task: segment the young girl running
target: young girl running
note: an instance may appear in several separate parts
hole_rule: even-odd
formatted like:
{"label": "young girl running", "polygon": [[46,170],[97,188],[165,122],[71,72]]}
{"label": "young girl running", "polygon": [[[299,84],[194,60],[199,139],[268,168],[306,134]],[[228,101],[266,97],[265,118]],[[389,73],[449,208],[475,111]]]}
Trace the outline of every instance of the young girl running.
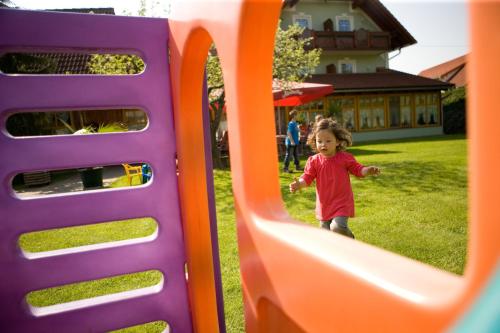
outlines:
{"label": "young girl running", "polygon": [[304,173],[297,179],[289,185],[290,191],[293,193],[302,188],[308,186],[316,179],[316,216],[320,221],[321,227],[349,237],[355,238],[347,224],[348,218],[354,216],[354,200],[350,180],[349,173],[359,177],[364,177],[368,175],[380,175],[380,169],[374,165],[366,167],[357,162],[353,156],[345,151],[347,146],[352,144],[351,134],[332,119],[324,119],[317,123],[308,140],[308,144],[318,153],[310,157],[307,161]]}

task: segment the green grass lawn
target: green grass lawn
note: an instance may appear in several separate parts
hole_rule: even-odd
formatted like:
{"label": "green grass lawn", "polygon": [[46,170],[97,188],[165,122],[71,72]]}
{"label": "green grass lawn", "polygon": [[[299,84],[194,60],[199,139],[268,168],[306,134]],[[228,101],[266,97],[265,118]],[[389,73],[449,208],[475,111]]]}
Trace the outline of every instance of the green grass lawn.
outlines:
{"label": "green grass lawn", "polygon": [[94,224],[90,225],[70,227],[50,230],[33,232],[21,235],[19,239],[19,245],[21,249],[27,252],[42,252],[96,244],[130,239],[143,237],[151,235],[157,229],[157,225],[153,218],[139,218],[134,219]]}
{"label": "green grass lawn", "polygon": [[[358,241],[366,242],[453,273],[462,274],[464,270],[467,238],[467,167],[466,154],[467,142],[464,136],[444,136],[422,139],[415,139],[359,144],[349,149],[362,164],[381,166],[382,172],[381,176],[362,179],[351,178],[356,204],[356,217],[350,219],[349,223]],[[227,332],[244,332],[244,325],[234,209],[230,172],[226,170],[214,170],[218,230]],[[314,215],[315,191],[313,186],[295,194],[289,194],[288,185],[298,174],[279,174],[283,198],[290,215],[296,219],[312,225],[318,225]],[[147,286],[156,284],[159,278],[157,271],[152,271],[144,276],[117,278],[123,286],[111,286],[107,283],[93,282],[92,291],[84,290],[78,291],[79,286],[71,286],[62,291],[72,297],[58,295],[65,301]],[[81,245],[81,238],[89,239],[89,233],[99,234],[99,241],[120,239],[130,232],[130,238],[150,235],[152,225],[142,222],[135,231],[119,228],[82,233],[80,228],[72,237],[74,242]],[[53,235],[45,240],[37,235],[22,241],[22,246],[31,251],[44,251],[57,245]],[[55,298],[54,290],[47,289],[34,296],[30,294],[28,301],[49,302]],[[165,325],[161,322],[152,326],[135,328],[139,332],[158,332],[158,327]],[[52,244],[47,247],[39,244]]]}
{"label": "green grass lawn", "polygon": [[[369,177],[362,179],[351,177],[356,207],[356,217],[349,220],[349,224],[357,239],[457,274],[462,274],[464,270],[467,235],[467,176],[466,141],[463,136],[447,136],[425,139],[417,139],[381,142],[357,145],[348,150],[363,164],[380,166],[382,173],[379,177]],[[317,224],[314,214],[315,201],[315,189],[311,187],[297,194],[290,194],[286,185],[293,180],[294,175],[282,174],[280,179],[284,201],[289,212],[296,219],[315,225]]]}

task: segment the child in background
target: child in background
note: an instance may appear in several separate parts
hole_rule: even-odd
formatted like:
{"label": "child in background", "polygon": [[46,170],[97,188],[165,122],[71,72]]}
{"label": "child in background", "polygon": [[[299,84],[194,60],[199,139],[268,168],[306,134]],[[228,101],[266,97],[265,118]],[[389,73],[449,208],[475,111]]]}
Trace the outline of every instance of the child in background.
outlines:
{"label": "child in background", "polygon": [[345,151],[347,146],[352,144],[351,134],[332,119],[323,119],[318,122],[308,140],[308,144],[318,153],[308,158],[304,172],[301,176],[289,185],[290,191],[293,193],[302,188],[308,186],[316,179],[316,216],[320,221],[320,227],[353,238],[354,236],[347,224],[349,217],[354,217],[354,200],[350,180],[349,173],[359,177],[364,177],[370,175],[380,175],[380,169],[375,166],[364,166],[357,162],[353,156]]}
{"label": "child in background", "polygon": [[324,119],[323,115],[319,114],[318,113],[315,117],[315,124],[319,123],[320,121]]}

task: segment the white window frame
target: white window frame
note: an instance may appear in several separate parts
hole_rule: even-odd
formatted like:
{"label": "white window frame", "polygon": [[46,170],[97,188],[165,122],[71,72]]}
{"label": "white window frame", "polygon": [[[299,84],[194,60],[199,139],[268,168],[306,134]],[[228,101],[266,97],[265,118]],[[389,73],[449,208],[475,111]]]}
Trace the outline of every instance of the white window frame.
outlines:
{"label": "white window frame", "polygon": [[305,27],[312,30],[312,17],[313,16],[302,13],[300,13],[292,16],[293,24],[294,24],[299,20],[306,20],[308,25],[309,26]]}
{"label": "white window frame", "polygon": [[340,15],[335,17],[336,31],[341,31],[340,28],[340,20],[348,20],[350,24],[350,29],[352,29],[348,31],[354,31],[354,21],[353,16],[349,15],[345,14]]}
{"label": "white window frame", "polygon": [[352,65],[352,69],[353,69],[352,73],[356,73],[356,60],[350,59],[341,59],[343,60],[338,60],[338,66],[337,66],[339,73],[343,74],[342,67],[343,64],[348,64]]}

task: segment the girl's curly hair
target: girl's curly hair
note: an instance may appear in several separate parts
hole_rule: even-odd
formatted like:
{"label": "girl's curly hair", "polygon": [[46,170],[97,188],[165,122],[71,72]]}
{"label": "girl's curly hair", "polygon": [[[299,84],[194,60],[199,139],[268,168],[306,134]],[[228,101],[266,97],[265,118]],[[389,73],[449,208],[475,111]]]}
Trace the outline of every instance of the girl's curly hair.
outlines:
{"label": "girl's curly hair", "polygon": [[317,151],[316,142],[316,136],[319,131],[324,130],[328,130],[335,136],[336,140],[340,143],[337,147],[337,151],[345,151],[347,147],[352,145],[352,138],[351,133],[335,121],[330,118],[320,120],[320,121],[315,124],[311,133],[308,138],[307,143],[312,149],[313,151]]}

